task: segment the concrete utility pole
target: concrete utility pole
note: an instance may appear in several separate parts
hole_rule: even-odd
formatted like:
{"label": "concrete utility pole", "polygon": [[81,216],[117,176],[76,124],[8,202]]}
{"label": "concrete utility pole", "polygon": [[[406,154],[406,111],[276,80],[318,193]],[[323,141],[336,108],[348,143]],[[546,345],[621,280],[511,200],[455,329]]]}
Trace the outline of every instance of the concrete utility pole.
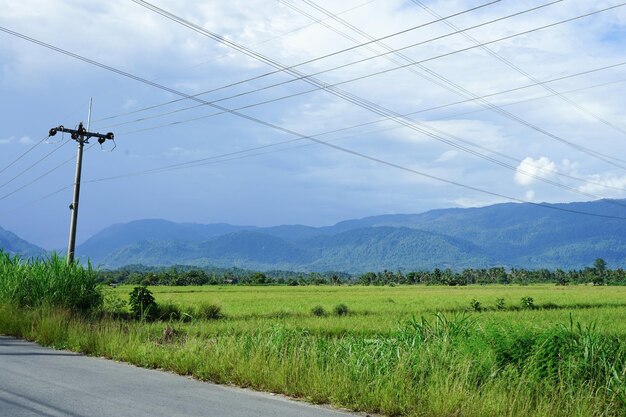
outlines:
{"label": "concrete utility pole", "polygon": [[98,142],[102,144],[107,140],[113,140],[115,135],[111,132],[103,134],[88,131],[90,123],[91,113],[91,100],[90,103],[88,125],[87,130],[80,121],[77,129],[68,129],[62,126],[50,129],[49,136],[54,136],[57,132],[70,133],[72,139],[78,143],[76,170],[74,187],[73,200],[69,207],[71,211],[70,228],[67,256],[67,261],[68,265],[74,262],[75,245],[79,202],[81,174],[82,170],[82,161],[84,145],[89,143],[88,140],[93,137],[98,138]]}

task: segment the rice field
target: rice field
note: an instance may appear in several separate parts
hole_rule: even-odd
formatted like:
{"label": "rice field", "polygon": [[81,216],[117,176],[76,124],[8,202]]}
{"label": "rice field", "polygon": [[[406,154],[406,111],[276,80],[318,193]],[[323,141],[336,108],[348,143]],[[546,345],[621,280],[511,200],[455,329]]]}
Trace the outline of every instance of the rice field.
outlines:
{"label": "rice field", "polygon": [[[102,289],[105,301],[88,312],[59,306],[55,298],[35,306],[11,302],[7,289],[14,289],[15,280],[6,280],[0,311],[0,333],[24,337],[47,345],[125,361],[141,366],[166,369],[205,380],[254,388],[370,413],[421,417],[484,416],[536,417],[555,416],[626,416],[626,287],[533,285],[529,286],[474,286],[464,287],[410,286],[383,287],[359,286],[257,287],[221,286],[183,287],[150,287],[158,304],[168,311],[189,312],[168,320],[146,321],[134,320],[127,314],[130,286]],[[222,313],[209,320],[195,313],[217,305]]]}

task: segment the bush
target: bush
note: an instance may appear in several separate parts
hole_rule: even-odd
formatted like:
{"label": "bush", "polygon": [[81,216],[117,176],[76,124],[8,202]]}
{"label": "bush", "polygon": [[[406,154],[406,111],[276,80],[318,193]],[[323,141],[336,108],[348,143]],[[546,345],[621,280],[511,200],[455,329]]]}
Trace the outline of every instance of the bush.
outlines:
{"label": "bush", "polygon": [[534,307],[534,299],[531,297],[530,297],[526,296],[528,297],[523,297],[521,300],[521,305],[523,309],[533,309]]}
{"label": "bush", "polygon": [[158,320],[169,321],[176,321],[183,320],[189,317],[186,313],[183,312],[179,306],[175,304],[170,301],[162,304],[155,305],[155,312],[153,316]]}
{"label": "bush", "polygon": [[138,286],[140,287],[135,287],[131,293],[129,293],[129,302],[131,311],[134,317],[141,320],[152,319],[158,314],[156,302],[150,290],[148,290],[146,286]]}
{"label": "bush", "polygon": [[479,312],[482,310],[481,305],[481,304],[478,300],[474,299],[473,298],[470,302],[470,305],[471,309],[477,312]]}
{"label": "bush", "polygon": [[349,309],[347,305],[342,303],[337,305],[334,308],[334,314],[337,316],[344,316],[349,314]]}
{"label": "bush", "polygon": [[504,298],[497,298],[496,301],[496,309],[499,310],[505,310],[505,302]]}
{"label": "bush", "polygon": [[222,318],[223,316],[220,305],[212,303],[203,303],[196,306],[193,311],[192,315],[197,319],[201,319],[214,320]]}
{"label": "bush", "polygon": [[321,305],[316,305],[318,306],[313,307],[311,311],[311,313],[313,316],[320,317],[326,316],[327,314],[325,310]]}

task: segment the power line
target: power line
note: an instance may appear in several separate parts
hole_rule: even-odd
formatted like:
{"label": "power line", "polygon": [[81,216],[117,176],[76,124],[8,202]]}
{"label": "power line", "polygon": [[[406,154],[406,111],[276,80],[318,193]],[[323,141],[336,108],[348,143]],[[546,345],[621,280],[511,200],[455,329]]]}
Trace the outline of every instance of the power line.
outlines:
{"label": "power line", "polygon": [[[283,72],[283,69],[278,69],[266,73],[209,90],[194,94],[193,97],[197,97],[245,83]],[[153,105],[133,111],[106,117],[95,121],[95,122],[113,119],[148,110],[186,100],[188,98],[181,98],[159,104]],[[300,66],[314,62],[353,50],[370,44],[373,42],[365,42],[365,43],[330,53],[317,58],[308,60],[292,66],[288,68],[296,68]],[[385,39],[403,34],[413,30],[419,29],[433,24],[438,22],[442,19],[440,19],[419,25],[385,36],[379,39]],[[501,1],[502,0],[492,0],[494,1],[474,7],[445,17],[446,19],[468,13]],[[482,24],[481,26],[493,23],[492,21]],[[297,80],[289,80],[290,83]],[[453,36],[450,34],[443,37]],[[437,37],[435,40],[441,39]],[[279,86],[285,83],[280,83]]]}
{"label": "power line", "polygon": [[40,141],[38,141],[15,159],[10,163],[0,170],[0,174],[10,167],[12,166],[32,151],[39,145],[48,139],[48,136],[44,136]]}
{"label": "power line", "polygon": [[[447,136],[455,140],[486,151],[516,162],[521,163],[522,161],[509,155],[485,147],[472,142],[431,127],[428,128],[442,135]],[[464,151],[501,166],[504,166],[502,162],[493,159],[485,155],[469,150],[466,148],[450,142],[440,136],[430,136],[434,138],[456,148]],[[533,166],[541,170],[549,172],[553,174],[578,181],[608,188],[613,188],[624,192],[624,189],[610,186],[591,181],[578,177],[562,173],[536,166]],[[202,119],[213,116],[226,113],[227,112],[219,112],[207,116],[203,116],[183,121],[177,121],[155,127],[141,129],[124,133],[126,134],[139,132],[172,125],[176,125],[194,120]],[[580,191],[545,179],[540,179],[558,187],[567,189],[577,193],[581,193]],[[339,130],[345,130],[373,123],[377,123],[388,120],[388,118],[385,118],[368,123],[341,129]],[[244,109],[267,103],[268,102],[262,102],[233,109],[238,111]],[[506,164],[506,168],[519,172],[518,168]],[[399,116],[405,117],[411,114],[422,112],[427,110],[419,111]],[[599,196],[588,194],[582,194],[590,197],[599,198]],[[567,76],[558,78],[560,79],[568,78]],[[326,133],[322,133],[314,136],[320,136]],[[492,93],[491,95],[500,94],[498,93]],[[408,127],[403,125],[401,127]]]}
{"label": "power line", "polygon": [[[5,199],[28,187],[33,184],[46,177],[53,172],[70,162],[74,161],[74,156],[73,156],[59,164],[40,175],[27,183],[12,191],[0,197],[0,201]],[[87,150],[96,145],[93,144],[87,148]],[[70,142],[68,141],[63,142],[63,145]]]}
{"label": "power line", "polygon": [[[292,139],[284,141],[245,149],[205,158],[198,159],[135,172],[126,174],[122,174],[93,181],[98,181],[122,178],[129,176],[134,176],[168,171],[176,169],[190,168],[213,163],[217,159],[244,154],[250,152],[274,147],[303,140],[304,139]],[[527,164],[531,167],[541,171],[571,179],[592,185],[614,189],[619,191],[626,192],[626,189],[615,187],[563,173],[532,164]],[[264,155],[273,152],[299,148],[305,146],[315,145],[315,143],[308,145],[302,145],[294,147],[278,149],[271,151],[227,159],[222,159],[215,162],[221,162],[253,156]],[[471,145],[516,162],[521,163],[522,161],[518,159],[494,150],[489,149],[470,142]],[[330,140],[336,140],[400,128],[405,126],[397,126],[392,128],[379,129],[369,132],[359,133],[332,139]],[[357,127],[380,122],[385,120],[376,120],[378,121],[366,123],[348,128],[344,128],[333,131],[325,132],[314,135],[311,137],[318,137]],[[510,166],[508,168],[524,174],[529,173]],[[602,198],[594,194],[585,193],[584,195],[594,198]],[[532,174],[529,176],[544,181],[543,177]],[[575,190],[570,187],[565,188],[565,189],[579,193],[579,190]],[[554,185],[550,180],[544,182]],[[557,182],[557,186],[562,187]]]}
{"label": "power line", "polygon": [[[594,213],[581,212],[562,208],[540,203],[536,203],[494,192],[422,172],[366,154],[333,144],[308,136],[304,135],[292,130],[258,118],[214,104],[210,105],[221,110],[225,110],[234,115],[244,119],[255,123],[287,134],[318,143],[339,151],[384,165],[427,178],[492,196],[552,209],[580,214],[607,218],[626,219],[621,217],[601,215]],[[0,27],[1,30],[29,41],[83,61],[134,80],[177,95],[198,101],[202,100],[171,88],[118,69],[81,56],[43,42],[19,33]]]}
{"label": "power line", "polygon": [[[177,23],[258,60],[288,73],[293,76],[363,108],[385,116],[399,123],[407,123],[399,118],[398,114],[359,97],[336,88],[340,83],[332,85],[319,81],[310,75],[306,75],[290,67],[285,66],[274,60],[227,39],[143,0],[132,0],[132,1]],[[504,116],[534,130],[554,140],[567,145],[577,150],[621,169],[626,169],[626,166],[616,163],[615,158],[567,140],[490,103],[484,100],[479,100],[486,106]],[[626,5],[626,3],[617,5],[584,14],[498,39],[442,55],[445,56],[512,38],[587,17]],[[416,62],[405,56],[399,55],[408,60],[408,64],[366,75],[357,79],[363,79],[415,65],[456,88],[463,93],[472,97],[477,97],[475,94],[421,65],[425,60]],[[546,6],[546,5],[516,13],[519,15]],[[408,119],[408,123],[412,125],[419,124],[416,120]],[[375,39],[371,42],[377,42],[386,48],[390,48]],[[422,133],[432,136],[429,132],[422,131]],[[387,53],[397,53],[396,49]],[[360,61],[365,61],[370,58],[366,58]]]}
{"label": "power line", "polygon": [[[623,134],[626,134],[626,130],[605,119],[583,106],[560,93],[560,92],[545,84],[541,84],[542,87],[565,102],[569,104],[585,114],[590,116],[602,123]],[[535,83],[538,83],[538,79],[511,61],[492,49],[486,46],[482,46],[480,48],[498,60]],[[443,17],[419,0],[412,0],[412,2],[426,11],[432,16],[436,18],[440,18]],[[462,32],[462,37],[463,36],[475,44],[480,46],[481,42],[466,32]],[[442,20],[442,22],[455,31],[459,31],[459,28],[448,20]]]}
{"label": "power line", "polygon": [[[339,18],[316,4],[310,0],[302,0],[306,3],[353,30],[383,47],[390,53],[394,53],[409,63],[407,65],[403,65],[397,68],[411,67],[414,64],[424,71],[456,89],[460,94],[468,96],[480,102],[484,106],[507,118],[513,120],[546,136],[614,166],[626,170],[626,166],[619,164],[613,161],[626,162],[609,155],[604,154],[589,148],[578,145],[543,129],[535,124],[531,123],[483,99],[481,99],[474,93],[422,65],[425,61],[416,61],[379,41],[347,22],[343,19]],[[476,42],[476,46],[467,49],[473,49],[477,47],[484,48],[495,41],[482,43]],[[459,33],[468,36],[465,32],[458,29],[451,34]],[[600,12],[598,11],[585,15],[581,15],[584,17]],[[581,16],[566,20],[570,21],[581,18]],[[379,73],[386,73],[396,69],[382,71]],[[544,28],[556,25],[552,24],[542,27]],[[612,6],[611,9],[625,5]],[[371,77],[373,75],[368,75],[360,79]],[[528,32],[533,32],[538,29],[534,29]]]}
{"label": "power line", "polygon": [[[476,101],[477,100],[530,88],[544,84],[556,82],[583,75],[587,75],[593,73],[626,65],[626,61],[622,62],[559,77],[513,88],[480,96],[476,98],[471,98],[453,102],[403,114],[403,117],[440,109],[452,106]],[[162,124],[125,132],[125,134],[137,133],[200,120],[224,114],[228,112],[218,112],[186,119],[178,120]],[[141,122],[170,115],[191,109],[206,106],[206,104],[199,104],[194,106],[180,109],[112,125],[105,126],[105,128],[117,127]],[[321,90],[318,88],[313,89],[283,96],[237,108],[239,110],[268,104]],[[248,92],[235,95],[208,102],[213,104],[219,102],[241,96],[243,94],[248,94]],[[343,84],[353,81],[354,79],[341,81],[339,84]],[[250,92],[256,92],[265,88],[261,88]],[[577,90],[572,90],[568,92],[579,91]],[[338,84],[331,84],[332,87]]]}
{"label": "power line", "polygon": [[[430,136],[450,145],[474,155],[482,158],[494,163],[508,168],[514,170],[518,171],[520,170],[502,162],[494,159],[487,156],[468,149],[462,146],[456,144],[440,137],[437,137],[429,133],[425,133]],[[556,186],[567,189],[574,192],[580,193],[580,191],[564,185],[557,183],[551,182]],[[457,137],[452,137],[455,139],[462,142],[468,143],[470,142],[464,140]],[[541,177],[537,177],[543,181],[546,181],[550,183],[550,181],[545,179]],[[587,194],[583,194],[592,197],[598,197],[596,196]],[[512,158],[507,155],[503,155],[510,159]],[[471,142],[470,145],[477,146]],[[586,180],[575,178],[579,180],[584,181]],[[569,178],[574,178],[576,177],[569,176]],[[487,149],[488,151],[493,152],[492,150]],[[412,127],[411,125],[406,127]],[[440,131],[438,132],[446,134]]]}
{"label": "power line", "polygon": [[60,193],[64,191],[73,187],[73,184],[61,188],[53,192],[31,201],[27,203],[12,209],[10,209],[1,213],[0,214],[0,215],[4,216],[5,215],[25,208],[42,201]]}
{"label": "power line", "polygon": [[67,142],[67,141],[62,143],[54,149],[39,159],[34,163],[13,177],[7,181],[0,185],[0,189],[4,187],[9,184],[15,180],[43,161],[63,147]]}

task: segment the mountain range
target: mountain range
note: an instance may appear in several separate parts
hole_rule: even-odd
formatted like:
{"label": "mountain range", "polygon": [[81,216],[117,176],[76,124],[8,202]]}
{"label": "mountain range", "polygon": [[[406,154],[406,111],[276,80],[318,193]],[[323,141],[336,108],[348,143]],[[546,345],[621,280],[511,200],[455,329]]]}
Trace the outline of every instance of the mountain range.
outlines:
{"label": "mountain range", "polygon": [[626,267],[626,200],[599,200],[588,202],[549,205],[552,209],[534,204],[507,203],[477,208],[458,208],[433,210],[419,214],[384,215],[344,221],[331,226],[317,227],[290,225],[270,227],[238,226],[227,224],[206,224],[176,223],[160,219],[139,220],[111,226],[94,235],[77,248],[77,255],[84,260],[88,258],[96,265],[112,268],[132,264],[162,266],[181,264],[202,266],[237,267],[260,270],[331,271],[358,272],[388,270],[419,270],[423,269],[503,266],[507,267],[576,269],[591,265],[596,258],[604,258],[612,268]]}
{"label": "mountain range", "polygon": [[0,227],[0,249],[12,256],[17,255],[27,258],[32,258],[39,257],[45,254],[47,252],[43,249],[22,239],[15,234]]}

